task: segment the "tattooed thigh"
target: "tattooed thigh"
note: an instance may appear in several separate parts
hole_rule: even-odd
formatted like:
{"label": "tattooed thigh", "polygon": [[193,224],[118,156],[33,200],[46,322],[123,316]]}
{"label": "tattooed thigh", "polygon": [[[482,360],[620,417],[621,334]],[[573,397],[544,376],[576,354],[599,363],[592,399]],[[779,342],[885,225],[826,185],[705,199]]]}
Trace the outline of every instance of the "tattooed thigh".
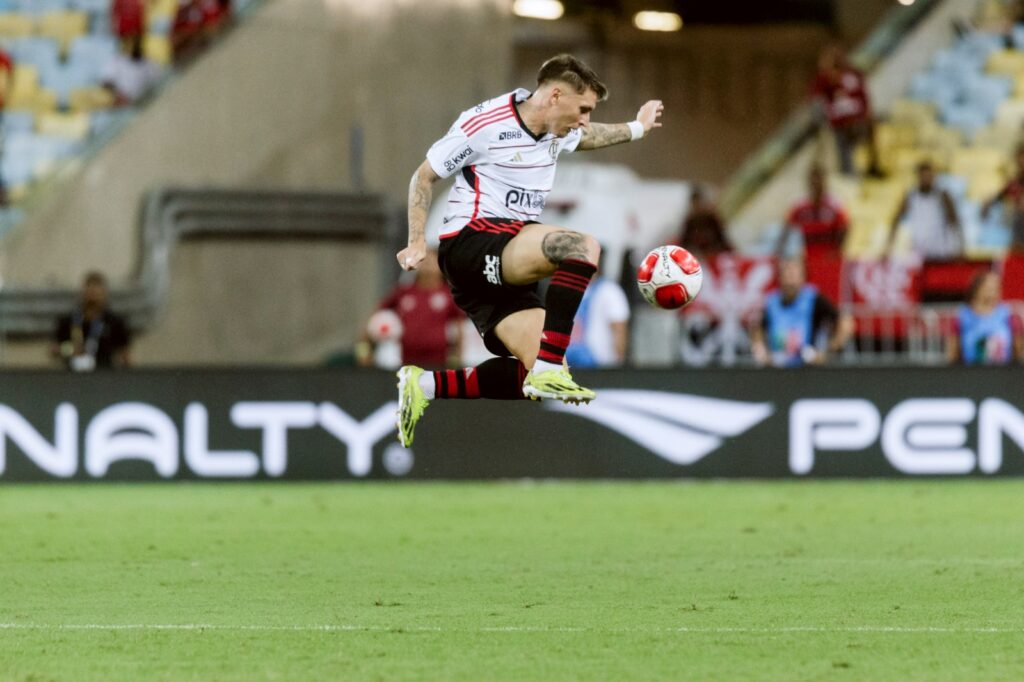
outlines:
{"label": "tattooed thigh", "polygon": [[542,241],[542,250],[545,257],[553,264],[558,264],[567,259],[582,260],[587,260],[587,248],[585,236],[579,233],[568,231],[559,231],[547,234]]}

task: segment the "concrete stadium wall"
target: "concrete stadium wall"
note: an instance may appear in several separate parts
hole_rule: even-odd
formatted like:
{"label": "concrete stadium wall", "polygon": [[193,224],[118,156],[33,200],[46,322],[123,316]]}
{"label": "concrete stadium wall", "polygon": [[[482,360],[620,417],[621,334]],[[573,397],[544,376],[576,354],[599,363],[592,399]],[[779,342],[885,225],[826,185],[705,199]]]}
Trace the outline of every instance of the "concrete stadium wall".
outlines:
{"label": "concrete stadium wall", "polygon": [[516,71],[520,84],[531,85],[541,61],[557,50],[574,49],[591,64],[608,84],[612,96],[595,111],[594,121],[630,121],[643,101],[662,98],[666,107],[663,129],[646,142],[605,150],[587,158],[627,164],[643,176],[694,179],[720,183],[806,98],[819,52],[831,37],[825,28],[811,25],[787,26],[688,26],[678,35],[653,35],[630,29],[611,32],[597,47],[591,34],[538,36],[516,50]]}
{"label": "concrete stadium wall", "polygon": [[[445,132],[458,110],[508,87],[511,53],[511,20],[501,0],[434,0],[428,4],[401,0],[270,0],[172,83],[121,135],[92,158],[83,171],[44,200],[0,247],[0,270],[6,283],[20,285],[75,285],[85,271],[96,268],[106,271],[115,286],[131,277],[137,261],[137,222],[142,194],[162,185],[331,190],[363,188],[386,192],[403,202],[409,178],[431,142]],[[190,302],[226,329],[247,329],[250,312],[233,297],[205,298],[191,280],[197,271],[220,272],[230,281],[261,270],[245,271],[230,249],[209,251],[202,245],[186,248],[176,259],[172,295],[178,303],[152,335],[139,346],[140,362],[211,361],[246,351],[192,343],[203,322],[185,314]],[[357,280],[322,279],[302,287],[276,289],[292,311],[308,305],[309,290],[348,292],[336,305],[351,307],[350,328],[364,311],[366,298],[376,298],[377,276]],[[247,361],[290,359],[291,336],[286,334]],[[307,277],[305,259],[283,257],[279,282]],[[362,171],[352,171],[350,142],[355,128],[361,129],[364,143]],[[7,363],[42,356],[38,343],[22,350],[17,343],[8,347]],[[187,317],[173,319],[175,309]]]}

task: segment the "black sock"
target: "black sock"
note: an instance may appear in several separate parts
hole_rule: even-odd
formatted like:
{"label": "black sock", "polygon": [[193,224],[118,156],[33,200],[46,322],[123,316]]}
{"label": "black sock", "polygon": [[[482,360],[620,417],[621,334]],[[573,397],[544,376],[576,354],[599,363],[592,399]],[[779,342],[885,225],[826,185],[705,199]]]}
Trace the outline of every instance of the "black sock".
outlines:
{"label": "black sock", "polygon": [[522,363],[516,358],[498,357],[486,361],[477,367],[454,370],[433,371],[436,398],[459,399],[473,399],[482,398],[504,400],[524,399],[522,388],[526,370]]}
{"label": "black sock", "polygon": [[580,260],[564,260],[559,265],[549,285],[546,297],[546,313],[538,360],[555,364],[562,364],[566,348],[568,347],[576,313],[588,285],[597,269],[594,264]]}

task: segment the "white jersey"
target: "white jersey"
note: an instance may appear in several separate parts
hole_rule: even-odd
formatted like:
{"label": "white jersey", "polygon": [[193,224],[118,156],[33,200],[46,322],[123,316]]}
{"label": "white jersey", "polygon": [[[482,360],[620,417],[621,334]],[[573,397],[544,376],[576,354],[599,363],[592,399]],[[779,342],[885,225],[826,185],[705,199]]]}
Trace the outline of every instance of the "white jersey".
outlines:
{"label": "white jersey", "polygon": [[462,113],[445,136],[434,144],[427,153],[427,159],[436,174],[444,179],[458,173],[450,193],[440,233],[441,240],[454,236],[470,221],[480,218],[500,218],[516,220],[536,220],[543,210],[547,197],[553,186],[558,154],[576,150],[583,133],[577,128],[562,138],[550,133],[536,136],[525,126],[515,105],[527,99],[531,93],[524,89],[518,89],[482,103]]}

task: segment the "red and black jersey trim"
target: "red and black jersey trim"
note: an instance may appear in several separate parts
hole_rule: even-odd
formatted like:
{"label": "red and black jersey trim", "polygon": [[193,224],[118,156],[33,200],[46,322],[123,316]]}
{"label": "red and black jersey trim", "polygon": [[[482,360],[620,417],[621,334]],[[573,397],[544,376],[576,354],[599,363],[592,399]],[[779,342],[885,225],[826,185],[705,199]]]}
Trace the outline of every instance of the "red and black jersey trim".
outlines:
{"label": "red and black jersey trim", "polygon": [[478,232],[485,232],[491,234],[509,234],[516,235],[527,225],[533,221],[515,220],[500,218],[481,218],[472,219],[465,227]]}
{"label": "red and black jersey trim", "polygon": [[510,104],[516,120],[518,124],[535,142],[541,140],[544,136],[544,134],[538,135],[529,129],[521,117],[515,98],[515,94],[512,94],[510,98]]}

